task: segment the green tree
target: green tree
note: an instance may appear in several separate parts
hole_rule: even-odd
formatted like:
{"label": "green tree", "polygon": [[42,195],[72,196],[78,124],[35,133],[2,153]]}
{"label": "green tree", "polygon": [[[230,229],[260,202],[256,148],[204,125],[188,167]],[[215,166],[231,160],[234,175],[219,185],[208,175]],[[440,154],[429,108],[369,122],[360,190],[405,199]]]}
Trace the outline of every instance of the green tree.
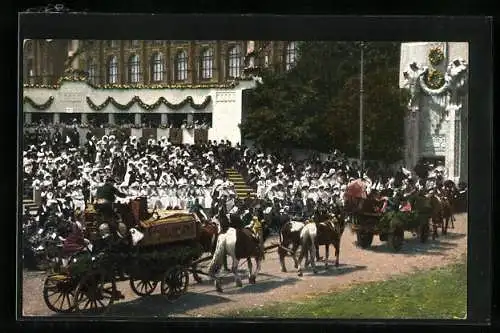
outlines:
{"label": "green tree", "polygon": [[[359,126],[359,94],[360,44],[356,42],[321,42],[314,41],[299,43],[299,59],[294,69],[287,72],[263,72],[263,83],[251,92],[248,118],[242,125],[243,136],[265,147],[269,148],[304,147],[325,151],[337,148],[351,156],[358,156]],[[400,159],[403,142],[403,123],[405,98],[398,86],[400,44],[391,42],[365,42],[365,94],[364,145],[366,159],[381,159],[391,161]]]}

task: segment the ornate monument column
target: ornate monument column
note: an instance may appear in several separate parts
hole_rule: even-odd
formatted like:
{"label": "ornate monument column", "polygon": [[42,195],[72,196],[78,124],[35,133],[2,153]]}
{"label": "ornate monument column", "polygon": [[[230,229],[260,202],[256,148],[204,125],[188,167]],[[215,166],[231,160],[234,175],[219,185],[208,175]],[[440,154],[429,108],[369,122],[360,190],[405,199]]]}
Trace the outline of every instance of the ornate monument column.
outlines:
{"label": "ornate monument column", "polygon": [[[408,89],[410,96],[408,107],[408,114],[405,121],[406,150],[405,163],[407,168],[413,168],[421,157],[434,158],[444,158],[447,178],[456,181],[466,181],[467,167],[467,128],[463,126],[467,119],[467,78],[468,66],[465,60],[458,57],[453,59],[446,66],[445,59],[450,58],[448,51],[450,43],[421,43],[414,43],[417,50],[414,54],[422,63],[411,62],[406,68],[402,68],[404,83],[403,88]],[[411,53],[411,43],[406,43],[406,56]],[[427,59],[422,59],[423,51],[426,51]]]}

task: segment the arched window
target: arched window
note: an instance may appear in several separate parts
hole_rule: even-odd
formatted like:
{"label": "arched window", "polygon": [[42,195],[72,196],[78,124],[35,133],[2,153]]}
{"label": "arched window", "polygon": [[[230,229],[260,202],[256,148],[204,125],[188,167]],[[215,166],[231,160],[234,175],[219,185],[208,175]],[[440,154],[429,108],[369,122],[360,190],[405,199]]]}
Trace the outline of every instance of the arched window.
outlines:
{"label": "arched window", "polygon": [[129,69],[128,73],[129,83],[138,83],[140,80],[141,74],[140,67],[140,63],[139,56],[137,55],[132,55],[129,59],[129,64],[128,69]]}
{"label": "arched window", "polygon": [[155,53],[154,55],[153,53],[151,64],[152,82],[159,82],[163,81],[164,73],[164,59],[162,54],[160,53]]}
{"label": "arched window", "polygon": [[88,77],[88,81],[93,84],[97,84],[97,79],[98,75],[97,64],[93,58],[89,58],[87,62],[87,69]]}
{"label": "arched window", "polygon": [[176,64],[175,62],[176,70],[176,80],[179,81],[183,81],[187,79],[187,65],[188,61],[186,51],[179,51],[176,57]]}
{"label": "arched window", "polygon": [[201,79],[205,80],[210,79],[212,78],[213,74],[213,51],[210,47],[209,49],[204,50],[201,55]]}
{"label": "arched window", "polygon": [[297,44],[294,40],[293,42],[288,43],[286,50],[285,66],[286,70],[291,70],[289,69],[293,68],[296,63],[297,57]]}
{"label": "arched window", "polygon": [[118,60],[116,56],[112,56],[109,60],[108,63],[108,67],[107,74],[108,72],[107,83],[110,84],[114,84],[118,83]]}
{"label": "arched window", "polygon": [[24,47],[24,53],[27,54],[31,54],[33,51],[33,44],[32,40],[29,40],[25,42]]}
{"label": "arched window", "polygon": [[229,50],[229,67],[228,65],[229,73],[229,77],[232,78],[236,78],[240,77],[241,73],[241,49],[239,45],[236,45]]}

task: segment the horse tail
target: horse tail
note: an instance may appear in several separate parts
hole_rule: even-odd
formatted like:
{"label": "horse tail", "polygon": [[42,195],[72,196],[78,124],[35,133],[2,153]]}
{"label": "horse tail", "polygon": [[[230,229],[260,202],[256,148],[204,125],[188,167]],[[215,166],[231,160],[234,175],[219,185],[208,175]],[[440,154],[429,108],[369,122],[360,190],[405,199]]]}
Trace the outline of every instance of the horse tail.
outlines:
{"label": "horse tail", "polygon": [[213,276],[220,266],[226,253],[226,234],[220,234],[217,239],[217,244],[211,261],[208,270],[209,275]]}

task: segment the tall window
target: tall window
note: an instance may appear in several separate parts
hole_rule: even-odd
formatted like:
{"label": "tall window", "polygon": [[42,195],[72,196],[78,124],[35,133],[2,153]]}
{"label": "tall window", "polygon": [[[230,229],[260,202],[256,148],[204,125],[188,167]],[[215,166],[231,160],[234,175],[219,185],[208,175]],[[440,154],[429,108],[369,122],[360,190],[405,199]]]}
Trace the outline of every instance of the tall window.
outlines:
{"label": "tall window", "polygon": [[139,47],[140,43],[140,41],[138,40],[131,40],[130,43],[131,47]]}
{"label": "tall window", "polygon": [[288,43],[286,50],[286,60],[285,58],[286,64],[286,70],[289,70],[295,66],[297,58],[297,43],[295,41]]}
{"label": "tall window", "polygon": [[118,60],[116,56],[113,56],[109,59],[108,64],[108,69],[107,74],[108,72],[107,83],[110,84],[114,84],[118,83]]}
{"label": "tall window", "polygon": [[183,81],[187,79],[187,63],[188,61],[186,51],[181,51],[177,54],[176,59],[176,80],[179,81]]}
{"label": "tall window", "polygon": [[97,76],[98,74],[97,69],[97,65],[94,59],[90,58],[87,63],[87,68],[88,78],[89,82],[93,84],[97,84]]}
{"label": "tall window", "polygon": [[213,75],[213,50],[210,48],[203,51],[201,57],[201,78],[206,80],[207,79],[211,79]]}
{"label": "tall window", "polygon": [[129,76],[128,74],[129,79],[129,83],[138,83],[140,80],[140,73],[141,75],[140,68],[140,63],[139,56],[137,55],[132,55],[129,60]]}
{"label": "tall window", "polygon": [[162,54],[160,53],[155,53],[152,58],[152,81],[155,82],[159,82],[163,81],[164,73],[164,59]]}
{"label": "tall window", "polygon": [[239,45],[236,45],[229,50],[229,77],[234,78],[240,77],[241,69],[241,49]]}
{"label": "tall window", "polygon": [[27,81],[27,83],[32,84],[34,84],[35,73],[34,72],[34,62],[33,58],[29,58],[26,62],[26,70],[25,77]]}
{"label": "tall window", "polygon": [[153,40],[152,43],[154,45],[159,46],[163,45],[163,42],[165,41],[161,40]]}
{"label": "tall window", "polygon": [[117,40],[108,40],[107,42],[107,46],[111,48],[114,48],[118,46],[118,44]]}

